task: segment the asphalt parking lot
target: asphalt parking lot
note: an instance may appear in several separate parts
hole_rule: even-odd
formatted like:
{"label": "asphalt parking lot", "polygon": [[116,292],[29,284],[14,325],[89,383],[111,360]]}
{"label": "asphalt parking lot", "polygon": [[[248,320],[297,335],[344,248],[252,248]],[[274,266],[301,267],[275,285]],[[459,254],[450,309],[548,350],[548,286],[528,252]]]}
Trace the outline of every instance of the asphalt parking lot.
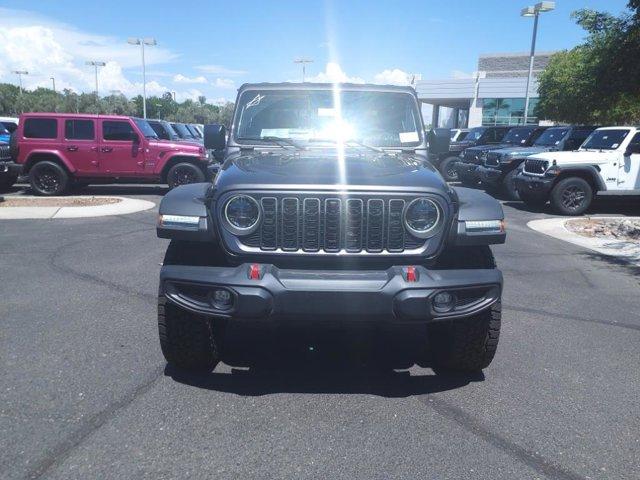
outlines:
{"label": "asphalt parking lot", "polygon": [[[359,361],[359,352],[348,352],[338,364],[320,362],[315,356],[325,353],[288,352],[274,369],[234,368],[222,364],[209,376],[181,375],[166,368],[158,345],[156,321],[157,278],[167,241],[155,238],[155,210],[123,216],[90,219],[3,221],[0,225],[0,477],[5,479],[144,478],[380,478],[496,479],[555,478],[559,479],[638,478],[640,470],[640,368],[640,302],[638,269],[529,230],[525,223],[550,214],[523,210],[522,204],[506,202],[508,241],[493,250],[505,277],[503,325],[499,349],[493,364],[479,377],[436,377],[430,369],[382,370],[367,367]],[[124,195],[158,202],[165,190],[156,186],[104,186],[85,189],[89,193]],[[595,212],[640,215],[640,208],[599,203]]]}

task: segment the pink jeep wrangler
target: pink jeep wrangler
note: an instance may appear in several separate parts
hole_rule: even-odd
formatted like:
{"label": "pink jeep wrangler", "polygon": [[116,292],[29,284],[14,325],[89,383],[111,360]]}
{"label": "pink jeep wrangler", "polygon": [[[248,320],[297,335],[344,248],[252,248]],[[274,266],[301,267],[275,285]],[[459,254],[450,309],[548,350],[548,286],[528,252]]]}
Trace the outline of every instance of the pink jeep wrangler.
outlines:
{"label": "pink jeep wrangler", "polygon": [[30,113],[21,115],[18,128],[12,141],[12,157],[22,175],[28,175],[34,194],[51,196],[64,194],[73,185],[119,182],[136,183],[150,182],[167,183],[170,187],[205,181],[206,169],[209,159],[203,146],[189,143],[160,140],[146,120],[122,116],[79,114]]}

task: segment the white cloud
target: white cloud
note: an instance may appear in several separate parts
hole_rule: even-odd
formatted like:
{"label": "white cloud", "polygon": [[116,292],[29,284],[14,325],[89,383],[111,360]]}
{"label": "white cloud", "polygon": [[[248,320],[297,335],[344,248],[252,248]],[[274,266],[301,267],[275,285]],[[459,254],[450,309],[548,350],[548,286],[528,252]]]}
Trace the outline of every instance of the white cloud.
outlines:
{"label": "white cloud", "polygon": [[224,78],[216,78],[216,79],[213,83],[213,85],[219,88],[231,89],[235,88],[235,83],[232,79]]}
{"label": "white cloud", "polygon": [[452,70],[451,73],[452,78],[457,79],[469,79],[473,78],[473,74],[469,72],[465,72],[460,70]]}
{"label": "white cloud", "polygon": [[[0,8],[0,81],[15,82],[17,78],[10,72],[17,69],[27,70],[30,74],[23,76],[23,83],[26,88],[51,85],[50,77],[55,77],[57,89],[69,88],[78,91],[91,91],[95,89],[94,68],[85,65],[85,61],[90,60],[105,61],[107,65],[98,69],[99,89],[102,94],[107,93],[111,90],[121,90],[126,96],[135,95],[142,92],[142,82],[132,82],[125,77],[122,69],[131,68],[140,69],[140,49],[128,44],[123,39],[86,33],[75,28],[29,12]],[[150,47],[145,51],[147,66],[162,63],[177,57],[175,53],[161,47]],[[169,90],[156,82],[147,82],[147,93],[151,95]]]}
{"label": "white cloud", "polygon": [[221,65],[207,64],[209,65],[200,65],[195,67],[196,69],[205,73],[217,75],[233,76],[237,76],[246,74],[247,72],[243,70],[230,69]]}
{"label": "white cloud", "polygon": [[403,85],[411,85],[413,75],[406,72],[402,70],[396,68],[394,69],[386,69],[379,73],[374,76],[374,82],[378,84]]}
{"label": "white cloud", "polygon": [[188,77],[181,74],[177,74],[173,77],[173,81],[177,83],[201,84],[205,84],[207,83],[207,79],[203,76],[192,77]]}
{"label": "white cloud", "polygon": [[325,71],[313,76],[307,77],[305,81],[323,83],[365,83],[364,79],[357,77],[351,77],[346,74],[338,63],[330,62],[326,64]]}

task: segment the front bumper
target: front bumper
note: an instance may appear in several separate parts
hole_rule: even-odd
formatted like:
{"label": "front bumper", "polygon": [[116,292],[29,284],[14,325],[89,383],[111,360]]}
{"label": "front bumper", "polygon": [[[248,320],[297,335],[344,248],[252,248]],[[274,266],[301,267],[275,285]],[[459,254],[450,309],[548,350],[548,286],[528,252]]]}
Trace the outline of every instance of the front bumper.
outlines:
{"label": "front bumper", "polygon": [[514,180],[517,191],[531,197],[535,197],[543,199],[548,198],[554,182],[554,178],[549,178],[530,175],[523,173],[521,173],[516,176]]}
{"label": "front bumper", "polygon": [[12,175],[19,176],[22,171],[22,165],[11,161],[0,161],[0,175]]}
{"label": "front bumper", "polygon": [[[488,308],[500,298],[503,280],[501,272],[495,269],[461,270],[429,270],[421,266],[415,266],[415,281],[409,281],[406,267],[394,266],[386,270],[364,271],[285,270],[269,264],[258,264],[259,278],[251,278],[251,264],[243,264],[236,267],[163,266],[160,275],[160,294],[179,307],[197,314],[236,320],[273,321],[292,321],[299,324],[315,321],[410,323],[446,320],[468,317]],[[437,312],[431,303],[435,294],[443,291],[453,293],[457,299],[454,308],[447,312]],[[224,288],[232,294],[233,305],[226,309],[217,308],[212,296],[215,288]]]}
{"label": "front bumper", "polygon": [[481,182],[488,184],[496,184],[500,183],[506,173],[499,169],[490,167],[483,166],[479,166],[476,171],[477,175]]}
{"label": "front bumper", "polygon": [[455,167],[457,172],[460,179],[471,180],[479,180],[477,169],[478,171],[479,165],[477,164],[468,163],[460,161],[462,162],[456,162]]}

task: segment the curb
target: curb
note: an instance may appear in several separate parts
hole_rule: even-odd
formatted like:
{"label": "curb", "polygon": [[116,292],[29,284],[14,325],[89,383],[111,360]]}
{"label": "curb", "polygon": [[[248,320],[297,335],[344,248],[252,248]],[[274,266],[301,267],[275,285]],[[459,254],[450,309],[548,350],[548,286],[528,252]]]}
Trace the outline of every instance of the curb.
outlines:
{"label": "curb", "polygon": [[[533,220],[528,222],[527,225],[531,229],[549,236],[561,240],[595,251],[601,254],[615,257],[632,264],[640,266],[640,242],[594,237],[586,237],[568,230],[565,226],[566,222],[577,219],[574,217],[568,218],[556,218]],[[606,220],[639,219],[640,217],[630,217],[593,216],[582,218],[597,220]]]}
{"label": "curb", "polygon": [[65,206],[61,207],[53,206],[27,207],[0,207],[0,220],[33,219],[53,219],[86,218],[129,214],[157,207],[155,203],[145,200],[135,199],[123,197],[110,196],[106,197],[102,196],[94,196],[94,198],[115,198],[121,201],[112,204],[85,206]]}

